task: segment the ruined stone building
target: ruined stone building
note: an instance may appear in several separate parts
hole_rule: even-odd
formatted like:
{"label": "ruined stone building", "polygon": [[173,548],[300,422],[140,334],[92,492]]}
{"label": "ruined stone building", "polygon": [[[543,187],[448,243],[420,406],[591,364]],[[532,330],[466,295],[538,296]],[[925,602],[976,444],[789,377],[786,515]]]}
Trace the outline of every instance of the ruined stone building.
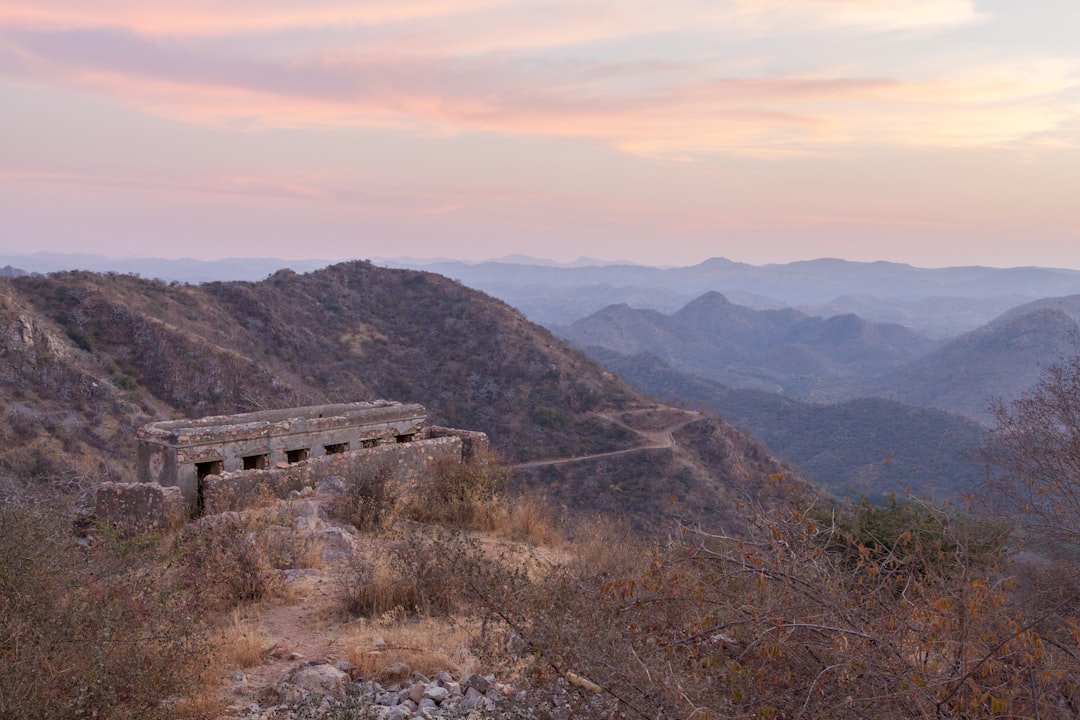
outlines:
{"label": "ruined stone building", "polygon": [[446,459],[466,462],[488,443],[483,433],[426,426],[426,412],[422,405],[377,401],[270,410],[242,414],[154,422],[138,429],[137,484],[105,483],[97,490],[96,513],[99,519],[124,525],[152,527],[164,523],[170,514],[190,517],[244,507],[260,492],[280,497],[334,475],[346,480],[377,465],[389,467],[397,479],[406,483],[422,474],[431,464]]}

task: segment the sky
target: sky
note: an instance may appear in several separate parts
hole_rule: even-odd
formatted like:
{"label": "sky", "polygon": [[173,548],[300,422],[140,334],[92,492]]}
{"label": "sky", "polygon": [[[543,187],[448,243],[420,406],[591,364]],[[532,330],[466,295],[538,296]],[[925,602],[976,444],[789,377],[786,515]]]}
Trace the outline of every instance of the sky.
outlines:
{"label": "sky", "polygon": [[0,253],[81,252],[121,257],[450,258],[475,260],[521,254],[567,261],[580,257],[682,266],[719,256],[758,264],[824,257],[905,262],[926,267],[957,265],[1080,267],[1080,4],[1075,0],[259,0],[180,0],[0,0]]}

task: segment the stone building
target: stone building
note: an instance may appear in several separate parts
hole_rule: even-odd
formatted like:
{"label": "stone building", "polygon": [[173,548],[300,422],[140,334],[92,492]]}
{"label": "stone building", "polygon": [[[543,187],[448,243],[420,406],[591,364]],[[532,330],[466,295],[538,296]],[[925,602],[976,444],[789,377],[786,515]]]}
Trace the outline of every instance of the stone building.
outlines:
{"label": "stone building", "polygon": [[140,531],[162,527],[181,518],[242,508],[265,494],[282,497],[295,490],[314,486],[327,477],[346,479],[388,467],[398,481],[408,484],[436,463],[445,461],[468,462],[488,445],[485,433],[426,426],[426,412],[422,405],[377,401],[270,410],[242,414],[153,422],[138,430],[137,484],[105,483],[96,492],[95,516],[102,521]]}
{"label": "stone building", "polygon": [[179,488],[188,505],[200,506],[204,479],[242,470],[265,470],[293,465],[307,460],[374,447],[382,444],[411,442],[423,434],[426,414],[422,405],[377,401],[268,410],[242,414],[155,422],[138,429],[138,481]]}

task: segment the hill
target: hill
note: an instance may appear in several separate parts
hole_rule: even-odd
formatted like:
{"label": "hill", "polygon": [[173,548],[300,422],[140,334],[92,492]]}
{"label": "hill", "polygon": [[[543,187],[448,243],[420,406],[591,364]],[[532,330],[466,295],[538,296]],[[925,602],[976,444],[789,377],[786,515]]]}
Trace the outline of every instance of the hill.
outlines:
{"label": "hill", "polygon": [[595,358],[643,391],[663,399],[719,413],[727,421],[743,429],[812,480],[838,495],[881,497],[890,493],[903,497],[909,490],[917,496],[953,501],[978,489],[984,471],[981,465],[963,456],[965,451],[977,445],[983,437],[983,427],[968,418],[932,409],[915,407],[877,398],[866,398],[830,405],[816,405],[761,391],[733,389],[710,380],[675,371],[652,355],[623,356],[605,351],[594,351]]}
{"label": "hill", "polygon": [[810,317],[794,309],[756,310],[732,303],[721,293],[707,292],[671,315],[614,305],[557,332],[581,348],[604,348],[627,356],[644,352],[656,354],[677,370],[697,374],[731,386],[780,392],[797,397],[816,397],[838,379],[861,377],[900,366],[939,345],[898,325],[871,323],[849,314],[826,319]]}
{"label": "hill", "polygon": [[851,386],[846,392],[848,397],[870,395],[895,400],[904,404],[938,408],[983,421],[989,421],[988,407],[995,398],[1011,399],[1032,387],[1043,368],[1080,351],[1077,322],[1062,310],[1038,307],[1025,313],[1010,311],[994,322],[956,338],[940,348],[896,370]]}
{"label": "hill", "polygon": [[1037,310],[1056,310],[1064,313],[1075,322],[1080,323],[1080,293],[1062,297],[1043,298],[1013,308],[1004,312],[990,323],[997,328],[1007,324],[1013,320]]}
{"label": "hill", "polygon": [[[237,412],[267,407],[385,398],[425,404],[431,423],[485,430],[502,453],[515,462],[603,453],[641,446],[644,436],[610,414],[649,404],[629,386],[503,303],[432,273],[378,268],[365,262],[350,262],[303,275],[283,269],[264,281],[181,285],[124,275],[77,272],[6,279],[0,285],[0,409],[6,418],[7,443],[0,450],[0,470],[21,477],[122,479],[132,474],[135,428],[152,419]],[[693,454],[677,448],[650,452],[664,456],[652,462],[657,472],[698,479],[712,475],[711,470],[693,466]],[[758,458],[742,458],[755,476],[764,479],[779,467],[764,451],[754,450]],[[590,492],[554,480],[569,507],[589,507]],[[646,505],[624,509],[647,513],[660,507],[665,499],[646,493],[637,498]],[[681,494],[701,501],[704,509],[721,507],[718,496],[710,502],[695,487]],[[634,473],[633,462],[624,458],[618,465]],[[618,485],[622,470],[608,479]],[[744,452],[737,442],[731,452]]]}

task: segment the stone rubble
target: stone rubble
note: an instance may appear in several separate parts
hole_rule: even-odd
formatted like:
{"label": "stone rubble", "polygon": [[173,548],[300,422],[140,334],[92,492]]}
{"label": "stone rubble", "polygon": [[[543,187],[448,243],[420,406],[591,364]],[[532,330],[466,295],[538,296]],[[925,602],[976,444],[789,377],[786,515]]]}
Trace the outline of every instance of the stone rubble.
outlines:
{"label": "stone rubble", "polygon": [[[360,681],[351,679],[352,666],[347,662],[331,663],[325,660],[306,660],[298,665],[285,680],[275,686],[272,704],[247,703],[232,706],[226,719],[237,720],[537,720],[544,718],[563,720],[575,716],[571,711],[571,693],[561,680],[541,693],[530,693],[497,681],[494,675],[471,674],[459,680],[443,670],[430,680],[419,673],[412,673],[408,679],[384,685],[372,680]],[[608,715],[597,706],[596,713],[587,716],[598,718]],[[243,677],[232,677],[234,686],[243,683]]]}

